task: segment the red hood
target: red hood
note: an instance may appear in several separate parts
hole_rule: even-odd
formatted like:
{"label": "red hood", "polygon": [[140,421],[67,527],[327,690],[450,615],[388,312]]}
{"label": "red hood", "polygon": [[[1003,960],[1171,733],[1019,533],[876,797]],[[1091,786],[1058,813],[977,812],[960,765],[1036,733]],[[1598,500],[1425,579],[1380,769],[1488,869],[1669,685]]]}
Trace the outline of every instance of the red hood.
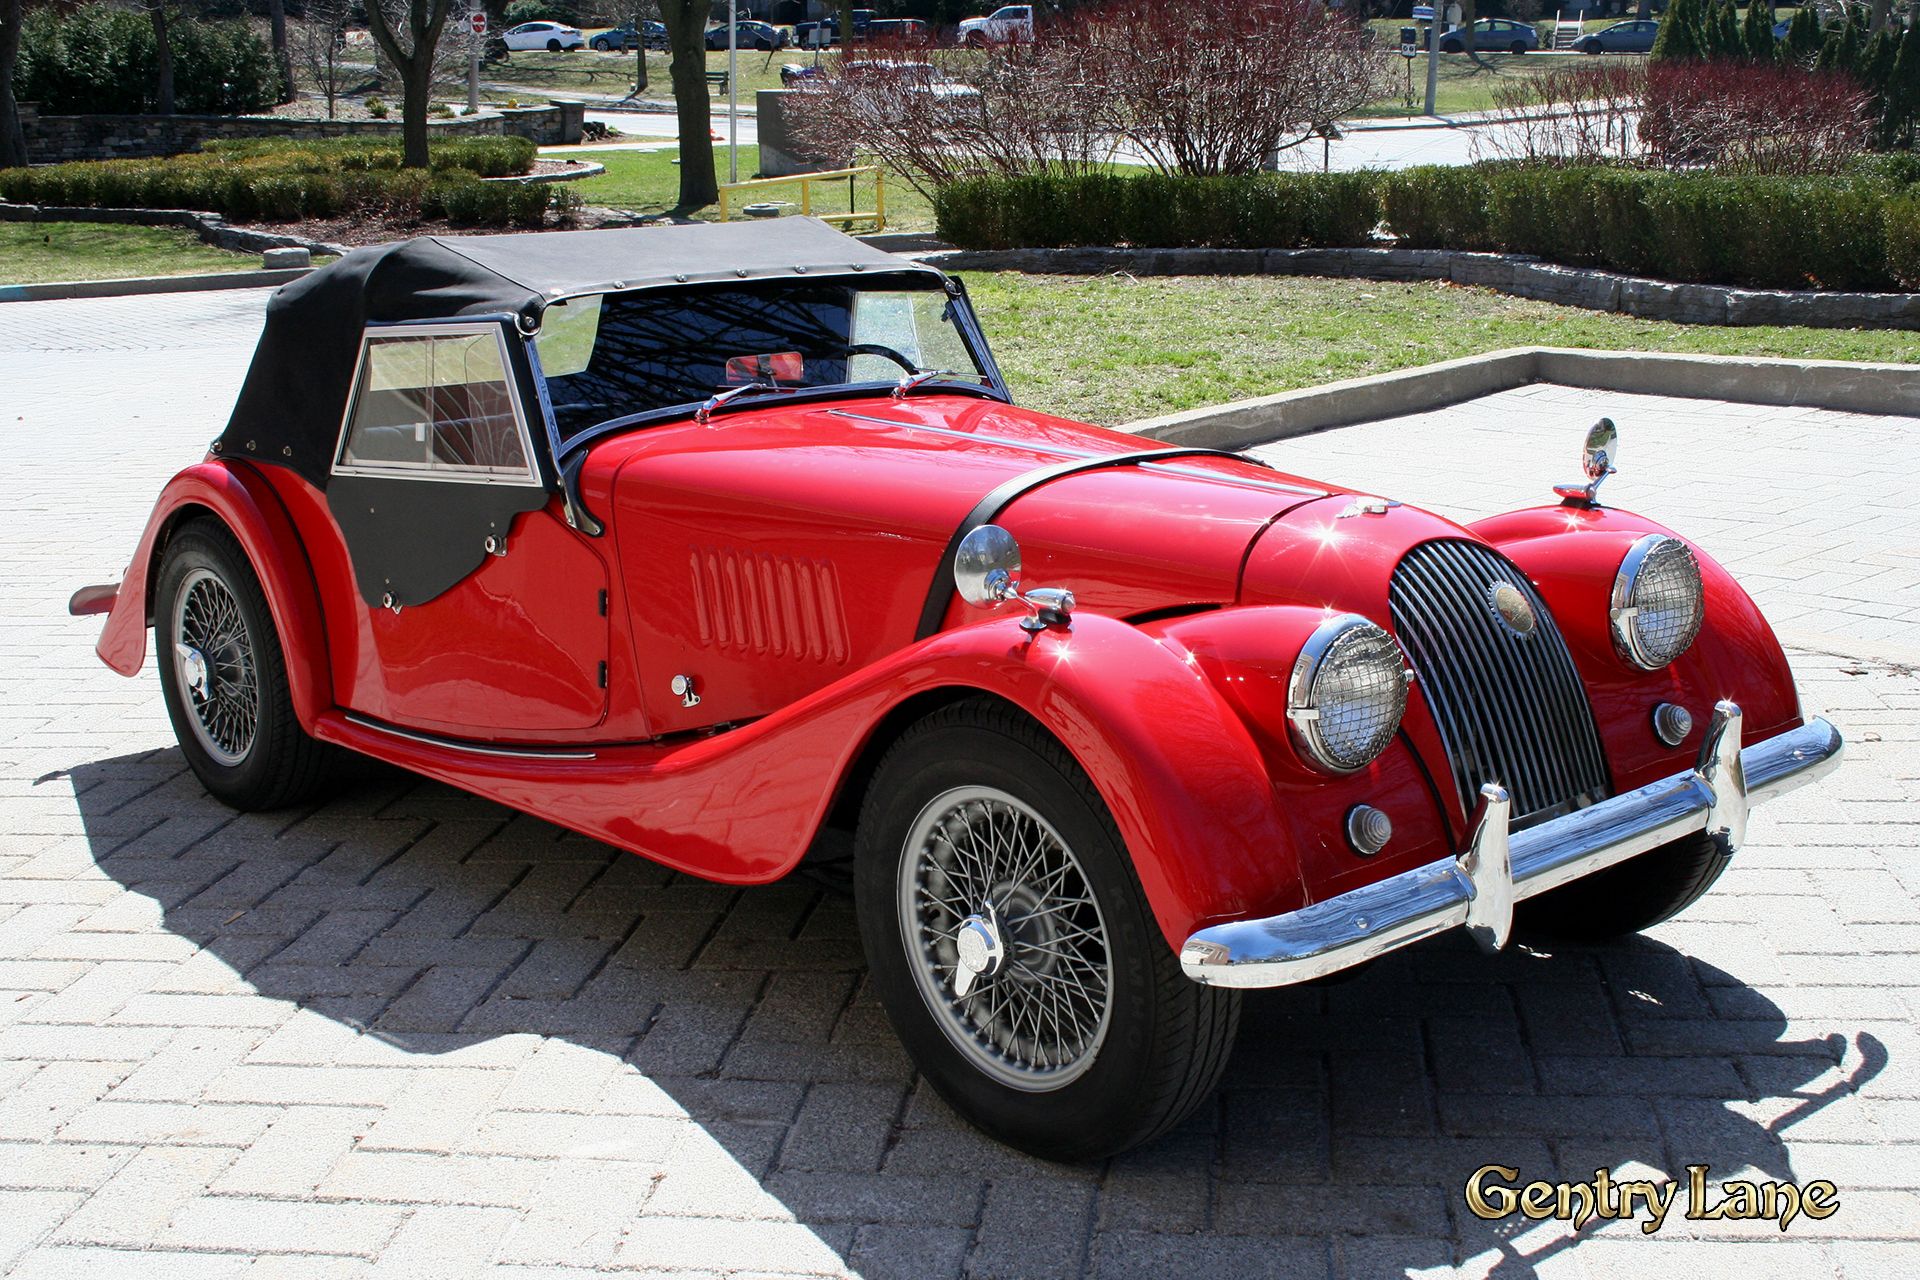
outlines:
{"label": "red hood", "polygon": [[[1139,452],[1153,442],[971,397],[931,394],[901,401],[871,397],[814,405],[772,405],[718,415],[706,427],[684,421],[633,432],[595,447],[580,479],[588,508],[610,517],[635,648],[648,667],[702,673],[708,693],[698,708],[651,707],[657,732],[759,716],[912,642],[948,541],[980,500],[1007,481],[1068,459]],[[1125,617],[1235,600],[1247,551],[1280,514],[1325,495],[1324,489],[1239,459],[1190,458],[1166,466],[1105,468],[1055,479],[1011,502],[998,518],[1022,543],[1024,585],[1068,587],[1086,611]],[[953,600],[947,626],[986,616]]]}

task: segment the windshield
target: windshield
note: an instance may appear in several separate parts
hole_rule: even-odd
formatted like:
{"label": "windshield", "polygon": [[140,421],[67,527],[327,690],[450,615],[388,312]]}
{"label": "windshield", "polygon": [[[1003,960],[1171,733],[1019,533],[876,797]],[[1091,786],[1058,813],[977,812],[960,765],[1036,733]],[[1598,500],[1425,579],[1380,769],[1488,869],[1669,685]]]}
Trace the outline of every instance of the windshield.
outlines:
{"label": "windshield", "polygon": [[755,383],[792,390],[866,384],[893,385],[914,372],[942,369],[975,386],[990,385],[958,326],[955,306],[936,280],[917,288],[897,278],[873,280],[871,288],[845,282],[760,282],[730,287],[696,287],[580,297],[548,307],[535,342],[562,441],[604,422],[654,411],[697,405],[718,392]]}

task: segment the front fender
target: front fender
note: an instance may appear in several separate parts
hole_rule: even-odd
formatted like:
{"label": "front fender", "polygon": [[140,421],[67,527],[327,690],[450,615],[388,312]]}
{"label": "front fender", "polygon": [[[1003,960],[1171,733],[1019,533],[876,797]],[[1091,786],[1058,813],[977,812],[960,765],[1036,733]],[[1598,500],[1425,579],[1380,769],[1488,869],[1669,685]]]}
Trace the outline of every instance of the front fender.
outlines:
{"label": "front fender", "polygon": [[[1645,517],[1612,508],[1560,507],[1533,508],[1492,517],[1470,527],[1526,571],[1554,614],[1584,680],[1613,773],[1616,791],[1624,791],[1670,772],[1693,756],[1714,703],[1729,698],[1743,707],[1746,741],[1757,742],[1804,722],[1791,670],[1780,644],[1754,601],[1729,573],[1698,544]],[[1614,648],[1609,610],[1611,585],[1626,551],[1636,539],[1650,532],[1683,538],[1696,555],[1704,587],[1704,618],[1699,636],[1685,654],[1667,667],[1650,673],[1628,663]],[[1678,747],[1664,747],[1650,731],[1651,708],[1659,701],[1673,701],[1692,711],[1696,728]]]}
{"label": "front fender", "polygon": [[721,733],[546,754],[488,753],[392,733],[337,712],[323,717],[318,736],[523,809],[694,875],[730,883],[765,883],[791,871],[814,840],[851,769],[894,709],[925,694],[976,690],[1016,705],[1052,733],[1084,768],[1114,817],[1157,922],[1175,949],[1202,922],[1299,905],[1298,880],[1260,749],[1209,680],[1173,647],[1110,617],[1081,615],[1070,630],[1029,635],[1010,617],[952,629],[899,651],[760,720]]}
{"label": "front fender", "polygon": [[206,461],[179,472],[163,490],[149,518],[95,650],[106,666],[125,676],[135,676],[145,663],[147,628],[152,625],[150,598],[167,540],[182,521],[204,511],[219,519],[241,544],[260,583],[276,625],[295,712],[302,726],[311,732],[320,715],[334,706],[321,607],[316,585],[292,522],[269,482],[245,462]]}

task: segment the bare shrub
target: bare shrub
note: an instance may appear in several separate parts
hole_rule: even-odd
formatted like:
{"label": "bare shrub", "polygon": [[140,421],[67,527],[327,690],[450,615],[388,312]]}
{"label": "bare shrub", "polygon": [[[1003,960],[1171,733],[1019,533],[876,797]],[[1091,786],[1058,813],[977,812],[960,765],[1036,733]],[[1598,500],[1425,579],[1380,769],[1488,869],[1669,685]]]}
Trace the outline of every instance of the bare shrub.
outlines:
{"label": "bare shrub", "polygon": [[1501,158],[1551,164],[1578,164],[1633,157],[1638,154],[1637,124],[1646,98],[1648,64],[1638,60],[1626,64],[1561,66],[1542,73],[1502,81],[1491,90],[1495,107],[1495,127],[1476,137],[1476,148]]}
{"label": "bare shrub", "polygon": [[1705,62],[1640,62],[1621,66],[1565,66],[1494,88],[1497,117],[1481,148],[1499,157],[1548,164],[1580,164],[1619,159],[1666,168],[1708,167],[1731,172],[1791,175],[1841,172],[1869,146],[1871,96],[1846,74],[1732,60]]}
{"label": "bare shrub", "polygon": [[1199,175],[1249,173],[1262,168],[1274,153],[1294,147],[1388,91],[1387,58],[1371,51],[1364,27],[1357,18],[1313,0],[1193,0],[1177,7],[1160,0],[1115,0],[1082,16],[1059,37],[1082,68],[1093,98],[1104,110],[1104,124],[1163,172]]}
{"label": "bare shrub", "polygon": [[1707,166],[1734,172],[1773,174],[1839,173],[1869,147],[1871,96],[1847,73],[1721,60],[1702,64],[1650,66],[1647,93],[1639,133],[1649,161],[1666,167]]}
{"label": "bare shrub", "polygon": [[1084,171],[1112,153],[1087,82],[1058,40],[1004,46],[987,52],[864,45],[853,56],[830,59],[822,75],[805,81],[790,111],[799,143],[815,155],[846,157],[865,151],[924,192],[967,177]]}
{"label": "bare shrub", "polygon": [[966,177],[1083,171],[1118,157],[1174,174],[1229,174],[1257,172],[1277,152],[1297,145],[1386,91],[1387,59],[1370,51],[1361,22],[1314,0],[1200,0],[1174,9],[1154,0],[1115,0],[1038,31],[1034,41],[981,51],[869,48],[833,62],[811,82],[791,113],[803,146],[822,155],[873,154],[925,191]]}

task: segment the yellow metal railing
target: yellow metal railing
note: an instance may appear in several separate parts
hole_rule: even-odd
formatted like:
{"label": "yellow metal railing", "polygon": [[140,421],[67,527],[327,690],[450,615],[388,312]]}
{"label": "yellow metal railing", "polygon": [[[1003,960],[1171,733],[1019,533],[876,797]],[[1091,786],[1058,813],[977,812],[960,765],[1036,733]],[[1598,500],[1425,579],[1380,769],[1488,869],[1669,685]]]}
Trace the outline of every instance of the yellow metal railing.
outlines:
{"label": "yellow metal railing", "polygon": [[[719,208],[722,222],[730,219],[730,193],[751,188],[762,188],[778,184],[800,183],[800,213],[831,223],[873,221],[876,230],[885,230],[884,176],[879,166],[858,166],[848,168],[718,184]],[[846,213],[814,213],[811,183],[815,182],[847,180],[849,187],[849,205],[853,203],[852,184],[860,175],[871,174],[874,182],[874,209],[865,211],[851,209]]]}

